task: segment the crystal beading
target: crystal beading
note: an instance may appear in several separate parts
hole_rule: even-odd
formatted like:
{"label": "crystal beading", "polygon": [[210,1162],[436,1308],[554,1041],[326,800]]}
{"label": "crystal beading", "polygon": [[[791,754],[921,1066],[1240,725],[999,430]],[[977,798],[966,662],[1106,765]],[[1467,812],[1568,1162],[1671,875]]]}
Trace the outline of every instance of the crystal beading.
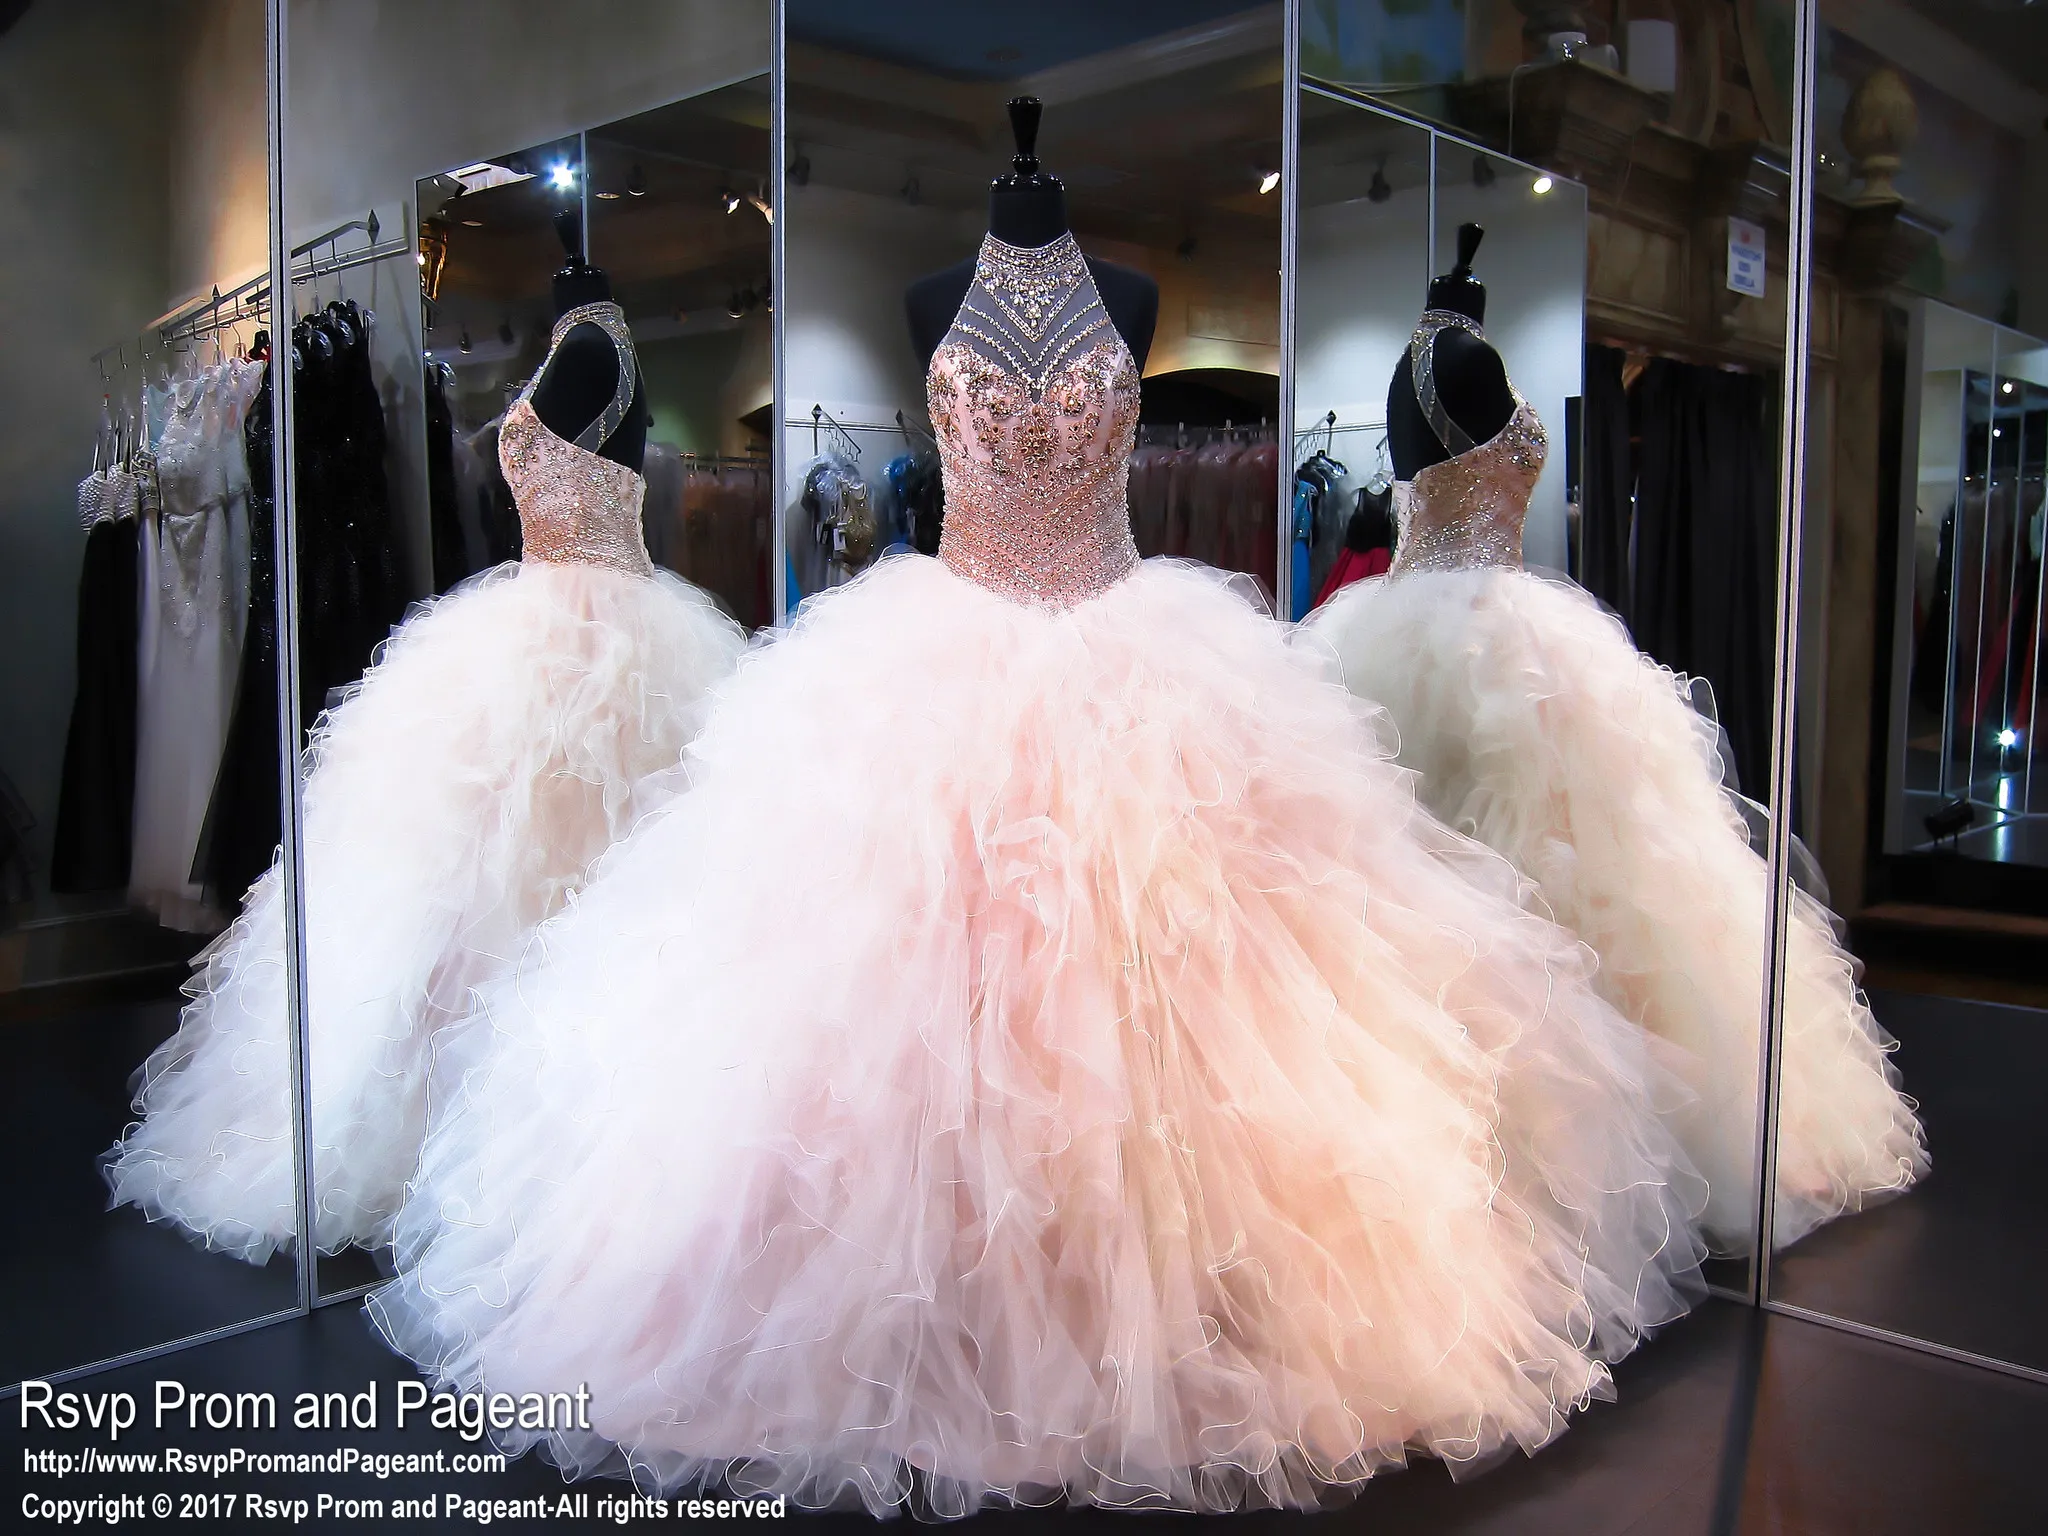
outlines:
{"label": "crystal beading", "polygon": [[1097,595],[1134,570],[1139,560],[1130,530],[1126,486],[1139,408],[1139,375],[1128,348],[1110,323],[1078,246],[1069,233],[1046,247],[1026,250],[987,236],[978,256],[974,279],[927,375],[930,412],[941,453],[946,512],[938,557],[955,573],[1015,601],[1067,608]]}
{"label": "crystal beading", "polygon": [[1504,428],[1487,442],[1417,472],[1413,480],[1396,485],[1397,550],[1389,573],[1396,576],[1415,570],[1446,570],[1522,565],[1523,527],[1529,500],[1547,457],[1547,438],[1535,411],[1516,393],[1516,408]]}
{"label": "crystal beading", "polygon": [[527,399],[521,396],[508,411],[499,438],[499,461],[520,512],[523,562],[594,566],[639,576],[651,576],[654,570],[643,540],[640,513],[646,483],[636,472],[560,438],[542,423]]}
{"label": "crystal beading", "polygon": [[[634,394],[639,371],[631,337],[618,304],[606,301],[571,308],[556,320],[547,357],[506,414],[499,438],[499,462],[520,514],[523,562],[602,567],[630,575],[651,576],[654,568],[645,546],[640,515],[646,487],[642,475],[596,452],[618,426]],[[574,440],[564,439],[542,422],[531,403],[531,394],[571,330],[587,322],[603,328],[617,351],[618,373],[613,400]]]}

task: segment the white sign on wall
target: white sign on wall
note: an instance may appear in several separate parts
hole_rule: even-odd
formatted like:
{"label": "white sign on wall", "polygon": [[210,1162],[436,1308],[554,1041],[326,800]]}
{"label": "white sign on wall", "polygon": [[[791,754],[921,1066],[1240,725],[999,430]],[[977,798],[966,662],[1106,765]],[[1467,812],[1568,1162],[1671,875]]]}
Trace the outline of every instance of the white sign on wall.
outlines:
{"label": "white sign on wall", "polygon": [[1766,267],[1766,235],[1762,225],[1731,216],[1728,220],[1727,257],[1727,287],[1737,293],[1760,298],[1765,295]]}

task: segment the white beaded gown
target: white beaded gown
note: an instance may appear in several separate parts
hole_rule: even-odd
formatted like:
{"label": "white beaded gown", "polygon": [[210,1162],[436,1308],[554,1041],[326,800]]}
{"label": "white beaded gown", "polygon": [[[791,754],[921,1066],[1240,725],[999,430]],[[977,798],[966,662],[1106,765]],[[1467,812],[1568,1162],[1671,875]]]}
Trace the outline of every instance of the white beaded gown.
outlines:
{"label": "white beaded gown", "polygon": [[[1715,1248],[1735,1253],[1748,1246],[1754,1208],[1755,1108],[1764,959],[1766,869],[1725,781],[1717,727],[1694,708],[1689,684],[1636,650],[1622,626],[1578,587],[1522,569],[1522,521],[1547,449],[1542,425],[1525,400],[1493,440],[1470,445],[1437,400],[1431,364],[1434,336],[1447,324],[1478,331],[1462,314],[1427,312],[1410,346],[1417,398],[1450,456],[1398,489],[1399,547],[1387,578],[1354,584],[1311,617],[1300,636],[1310,647],[1335,651],[1351,688],[1387,709],[1398,732],[1400,762],[1418,771],[1422,800],[1443,819],[1507,855],[1537,886],[1553,914],[1598,953],[1600,992],[1647,1031],[1680,1048],[1691,1099],[1671,1119],[1688,1153],[1711,1184],[1704,1226]],[[1800,893],[1790,936],[1775,1239],[1785,1245],[1832,1218],[1909,1187],[1928,1165],[1920,1127],[1824,908]]]}
{"label": "white beaded gown", "polygon": [[213,935],[227,925],[191,873],[232,713],[249,598],[249,482],[242,442],[243,422],[261,381],[261,364],[229,361],[169,386],[161,398],[168,417],[155,450],[154,496],[141,509],[137,738],[128,901],[173,929]]}
{"label": "white beaded gown", "polygon": [[1583,950],[1523,907],[1506,863],[1431,822],[1376,745],[1371,717],[1224,576],[1135,554],[1124,499],[1139,379],[1070,235],[1043,249],[985,241],[967,297],[928,374],[948,507],[939,558],[901,555],[806,605],[794,627],[749,653],[687,756],[688,787],[634,831],[443,1049],[433,1125],[394,1240],[400,1275],[370,1303],[383,1333],[441,1385],[513,1393],[590,1388],[591,1431],[506,1431],[574,1473],[628,1470],[647,1489],[724,1485],[821,1506],[962,1515],[992,1501],[1212,1508],[1309,1505],[1419,1451],[1465,1467],[1548,1441],[1646,1330],[1686,1308],[1698,1184],[1660,1126],[1645,1040],[1590,993]]}
{"label": "white beaded gown", "polygon": [[[417,609],[382,648],[376,665],[317,725],[303,790],[304,906],[318,1249],[384,1243],[424,1132],[428,1065],[434,1033],[467,1010],[470,988],[510,967],[535,925],[558,908],[592,861],[627,830],[699,725],[708,690],[730,672],[743,646],[739,630],[699,590],[651,565],[640,535],[641,477],[595,452],[632,397],[636,360],[616,305],[571,310],[555,328],[555,344],[579,320],[603,325],[618,348],[620,384],[612,405],[573,443],[551,433],[522,394],[501,429],[500,461],[520,511],[524,555]],[[106,1166],[115,1201],[178,1224],[206,1245],[260,1263],[296,1234],[289,1092],[282,876],[276,864],[249,890],[239,919],[200,959],[180,1026],[138,1073],[138,1111]]]}

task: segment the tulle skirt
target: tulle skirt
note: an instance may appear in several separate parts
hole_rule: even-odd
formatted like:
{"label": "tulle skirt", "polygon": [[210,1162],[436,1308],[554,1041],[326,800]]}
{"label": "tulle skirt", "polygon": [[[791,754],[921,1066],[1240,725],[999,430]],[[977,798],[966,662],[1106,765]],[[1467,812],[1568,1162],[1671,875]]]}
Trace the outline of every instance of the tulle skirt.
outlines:
{"label": "tulle skirt", "polygon": [[[1514,569],[1411,573],[1354,586],[1312,617],[1301,637],[1338,653],[1348,685],[1392,714],[1402,763],[1419,772],[1421,797],[1440,817],[1508,856],[1538,887],[1552,912],[1599,955],[1601,993],[1646,1030],[1682,1049],[1692,1099],[1672,1120],[1687,1151],[1711,1184],[1705,1225],[1717,1250],[1742,1251],[1751,1239],[1767,873],[1724,777],[1719,734],[1682,680],[1635,650],[1621,625],[1577,587]],[[1891,1043],[1870,1014],[1825,908],[1798,893],[1789,945],[1775,1240],[1787,1244],[1823,1222],[1908,1186],[1929,1166],[1918,1122],[1887,1055]]]}
{"label": "tulle skirt", "polygon": [[808,605],[795,627],[748,654],[688,758],[688,787],[619,846],[441,1053],[435,1122],[395,1238],[400,1274],[370,1305],[384,1333],[442,1385],[513,1393],[590,1388],[592,1431],[508,1431],[506,1449],[540,1444],[569,1473],[627,1469],[646,1488],[724,1484],[810,1506],[901,1507],[954,1516],[994,1501],[1217,1508],[1308,1505],[1420,1450],[1466,1467],[1549,1440],[1646,1329],[1683,1312],[1699,1255],[1688,1228],[1703,1192],[1659,1122],[1663,1076],[1641,1035],[1591,994],[1584,949],[1524,909],[1509,866],[1421,815],[1359,704],[1215,573],[1153,561],[1096,600],[1063,612],[1006,602],[923,557],[899,557]]}
{"label": "tulle skirt", "polygon": [[[414,613],[384,647],[377,665],[319,723],[303,793],[304,895],[317,1243],[321,1252],[385,1242],[424,1131],[430,1039],[468,1008],[470,988],[510,967],[535,924],[555,910],[592,861],[632,825],[648,787],[674,768],[701,720],[707,689],[730,671],[743,645],[738,629],[692,586],[662,572],[652,580],[593,567],[536,563],[502,565]],[[178,1224],[208,1246],[260,1263],[296,1232],[282,875],[276,864],[250,889],[238,920],[202,955],[179,1029],[138,1072],[135,1123],[109,1156],[113,1200]]]}

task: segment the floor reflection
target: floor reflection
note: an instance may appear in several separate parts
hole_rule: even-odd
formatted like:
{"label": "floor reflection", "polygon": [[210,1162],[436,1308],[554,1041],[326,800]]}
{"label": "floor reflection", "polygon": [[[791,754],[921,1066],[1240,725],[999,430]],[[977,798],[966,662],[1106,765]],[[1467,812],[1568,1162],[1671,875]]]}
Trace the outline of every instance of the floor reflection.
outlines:
{"label": "floor reflection", "polygon": [[0,1256],[0,1314],[10,1321],[0,1333],[0,1382],[8,1383],[100,1360],[289,1308],[297,1295],[293,1261],[278,1255],[262,1268],[198,1249],[167,1224],[150,1225],[133,1207],[110,1212],[98,1161],[131,1118],[128,1076],[175,1027],[182,999],[171,980],[130,987],[130,1000],[46,1008],[2,1023],[10,1049],[0,1124],[0,1163],[12,1171],[13,1234]]}

